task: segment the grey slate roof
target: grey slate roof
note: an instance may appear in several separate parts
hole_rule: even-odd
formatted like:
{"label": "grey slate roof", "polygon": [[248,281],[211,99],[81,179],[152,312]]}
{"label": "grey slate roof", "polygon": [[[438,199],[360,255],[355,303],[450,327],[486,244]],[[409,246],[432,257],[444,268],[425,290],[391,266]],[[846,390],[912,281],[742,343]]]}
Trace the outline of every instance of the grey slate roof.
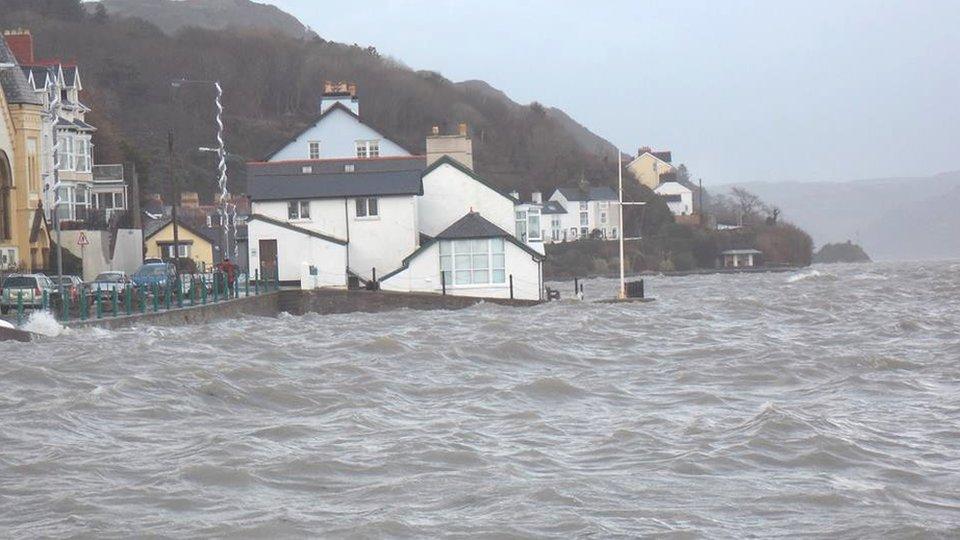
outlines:
{"label": "grey slate roof", "polygon": [[585,191],[578,188],[558,188],[558,190],[568,201],[585,201],[608,200],[618,200],[618,195],[613,189],[607,186],[589,186]]}
{"label": "grey slate roof", "polygon": [[77,75],[78,69],[76,66],[65,66],[61,69],[63,69],[64,78],[64,82],[65,86],[70,87],[75,86],[76,82]]}
{"label": "grey slate roof", "polygon": [[[217,245],[219,241],[219,230],[214,228],[205,226],[197,228],[189,225],[178,219],[177,222],[178,227],[188,230],[204,239],[214,245]],[[173,222],[171,216],[160,219],[145,221],[143,228],[143,237],[145,241],[159,232]]]}
{"label": "grey slate roof", "polygon": [[352,166],[355,173],[412,170],[421,170],[425,168],[426,160],[424,156],[394,156],[396,157],[323,159],[315,160],[287,160],[272,162],[249,162],[247,165],[252,174],[263,175],[301,175],[303,167],[310,167],[313,174],[334,173],[340,173],[345,172],[345,166]]}
{"label": "grey slate roof", "polygon": [[567,213],[566,209],[557,201],[547,201],[543,203],[542,214],[563,214]]}
{"label": "grey slate roof", "polygon": [[[28,79],[20,68],[14,68],[10,69],[0,69],[0,83],[8,103],[42,105],[41,97],[37,96],[33,88]],[[17,60],[3,39],[0,39],[0,63],[10,63],[17,64]]]}
{"label": "grey slate roof", "polygon": [[409,170],[372,172],[287,174],[271,175],[253,168],[248,180],[248,194],[252,201],[303,199],[343,198],[369,196],[423,195],[422,184],[419,169]]}
{"label": "grey slate roof", "polygon": [[477,212],[470,212],[441,232],[434,238],[439,239],[456,239],[508,237],[510,234],[488,220],[484,218]]}
{"label": "grey slate roof", "polygon": [[247,221],[260,221],[284,228],[303,234],[341,245],[346,245],[349,243],[346,240],[338,238],[315,231],[301,227],[291,223],[279,220],[260,214],[250,214]]}

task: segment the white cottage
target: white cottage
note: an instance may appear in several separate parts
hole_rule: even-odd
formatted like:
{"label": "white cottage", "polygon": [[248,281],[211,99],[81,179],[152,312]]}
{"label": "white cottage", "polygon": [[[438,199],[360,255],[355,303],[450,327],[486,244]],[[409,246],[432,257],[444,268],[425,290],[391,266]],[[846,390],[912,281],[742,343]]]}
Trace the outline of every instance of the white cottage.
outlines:
{"label": "white cottage", "polygon": [[694,210],[694,206],[693,191],[679,182],[675,180],[675,176],[662,175],[664,181],[654,190],[656,194],[663,198],[672,214],[678,216],[685,216],[693,214]]}
{"label": "white cottage", "polygon": [[401,268],[383,277],[381,287],[386,290],[428,292],[463,296],[541,300],[543,287],[542,266],[544,256],[477,212],[471,211],[441,231],[404,260]]}
{"label": "white cottage", "polygon": [[608,186],[594,186],[583,184],[575,188],[557,188],[549,199],[556,204],[544,209],[550,220],[550,241],[563,242],[589,238],[594,235],[606,239],[616,239],[622,230],[619,220],[619,200],[616,192]]}
{"label": "white cottage", "polygon": [[[345,276],[349,273],[368,281],[399,267],[404,259],[419,246],[417,197],[422,194],[421,172],[424,164],[422,157],[411,156],[406,158],[377,159],[323,160],[248,164],[249,175],[248,188],[251,204],[248,232],[251,269],[279,267],[281,281],[299,280],[304,263],[311,261],[337,275],[329,277],[338,285],[345,284]],[[307,258],[302,246],[318,240],[344,246],[343,261],[321,261]]]}

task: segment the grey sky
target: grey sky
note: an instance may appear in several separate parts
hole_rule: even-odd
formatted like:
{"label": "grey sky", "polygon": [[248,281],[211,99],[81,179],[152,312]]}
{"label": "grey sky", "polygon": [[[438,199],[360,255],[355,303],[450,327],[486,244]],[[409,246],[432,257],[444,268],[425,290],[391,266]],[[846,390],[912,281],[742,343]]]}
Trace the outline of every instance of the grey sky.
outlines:
{"label": "grey sky", "polygon": [[960,168],[960,30],[960,2],[955,0],[752,1],[559,1],[555,0],[459,2],[436,0],[366,0],[346,7],[314,0],[268,0],[301,19],[326,39],[372,46],[416,69],[435,69],[451,80],[483,79],[523,104],[534,100],[563,109],[580,122],[630,152],[642,145],[673,150],[675,161],[683,162],[707,183],[774,180],[842,180],[871,177],[925,175]]}

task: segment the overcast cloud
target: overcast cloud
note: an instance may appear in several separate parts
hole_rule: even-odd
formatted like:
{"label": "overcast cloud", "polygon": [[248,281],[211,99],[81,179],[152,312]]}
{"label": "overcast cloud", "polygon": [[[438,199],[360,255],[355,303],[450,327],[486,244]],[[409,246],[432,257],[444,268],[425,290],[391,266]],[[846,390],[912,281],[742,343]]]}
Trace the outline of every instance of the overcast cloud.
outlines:
{"label": "overcast cloud", "polygon": [[560,2],[555,0],[459,2],[431,0],[390,1],[372,0],[347,5],[309,0],[268,0],[301,19],[326,39],[373,46],[414,68],[437,70],[451,80],[483,79],[523,104],[534,100],[563,109],[591,129],[631,153],[640,145],[673,150],[676,160],[709,183],[775,180],[842,180],[872,177],[927,175],[960,168],[960,30],[960,2],[953,0],[898,1],[868,0],[837,2],[626,1]]}

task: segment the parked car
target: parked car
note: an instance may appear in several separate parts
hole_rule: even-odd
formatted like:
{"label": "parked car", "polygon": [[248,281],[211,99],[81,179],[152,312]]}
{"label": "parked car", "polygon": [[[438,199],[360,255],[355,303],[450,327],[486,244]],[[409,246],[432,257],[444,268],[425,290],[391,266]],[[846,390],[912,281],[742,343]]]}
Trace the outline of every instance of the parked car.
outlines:
{"label": "parked car", "polygon": [[[68,295],[72,302],[76,302],[84,291],[84,285],[82,280],[79,276],[71,275],[63,275],[62,280],[63,292]],[[51,280],[54,284],[55,289],[59,292],[60,288],[57,285],[57,277],[50,277]]]}
{"label": "parked car", "polygon": [[113,292],[116,291],[118,295],[122,296],[125,292],[131,280],[124,271],[109,271],[98,274],[94,280],[89,284],[91,292],[94,296],[99,296],[103,298],[112,298]]}
{"label": "parked car", "polygon": [[21,300],[24,307],[36,309],[42,307],[43,301],[43,292],[47,293],[49,297],[57,292],[57,287],[53,281],[43,274],[10,274],[0,285],[0,313],[4,314],[16,309]]}
{"label": "parked car", "polygon": [[151,289],[158,287],[164,291],[169,287],[176,287],[178,283],[178,275],[174,266],[172,263],[149,263],[141,266],[132,277],[133,284],[139,287],[144,287]]}

